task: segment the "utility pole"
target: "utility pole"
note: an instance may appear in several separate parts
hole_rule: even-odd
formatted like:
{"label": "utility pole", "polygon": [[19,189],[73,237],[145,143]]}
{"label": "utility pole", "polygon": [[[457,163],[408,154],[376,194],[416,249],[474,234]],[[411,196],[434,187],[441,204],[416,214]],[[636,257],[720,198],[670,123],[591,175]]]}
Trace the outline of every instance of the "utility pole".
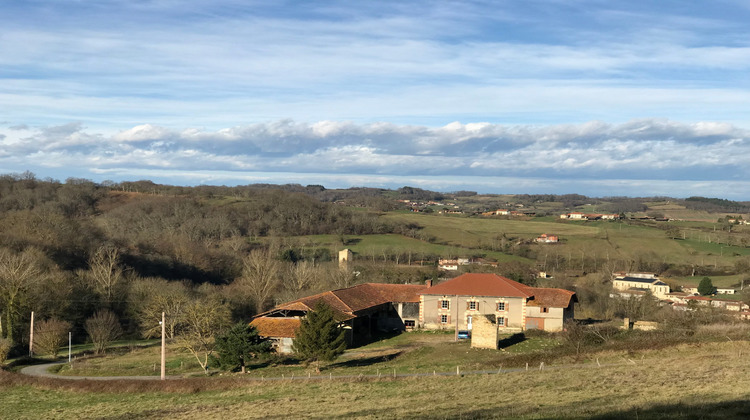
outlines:
{"label": "utility pole", "polygon": [[162,312],[161,329],[162,340],[161,345],[161,380],[165,380],[165,312]]}
{"label": "utility pole", "polygon": [[31,315],[30,329],[29,350],[29,357],[33,357],[33,352],[34,332],[34,313],[32,310]]}
{"label": "utility pole", "polygon": [[69,332],[69,346],[68,363],[71,363],[72,342],[72,332]]}

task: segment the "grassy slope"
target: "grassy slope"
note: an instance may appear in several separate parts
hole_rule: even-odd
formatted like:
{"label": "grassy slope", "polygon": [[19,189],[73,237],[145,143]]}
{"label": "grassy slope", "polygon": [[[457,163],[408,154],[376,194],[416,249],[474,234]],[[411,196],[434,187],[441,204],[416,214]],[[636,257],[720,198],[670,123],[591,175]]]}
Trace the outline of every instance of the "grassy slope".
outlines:
{"label": "grassy slope", "polygon": [[[509,357],[528,352],[551,349],[560,345],[559,340],[553,336],[533,337],[509,347],[501,352],[476,349],[471,349],[468,340],[453,342],[453,332],[415,332],[400,335],[365,346],[349,350],[334,363],[324,369],[324,374],[349,375],[388,373],[395,369],[399,373],[430,373],[434,371],[454,371],[458,364],[462,370],[496,369],[501,365],[510,366]],[[158,345],[127,351],[112,351],[106,356],[92,357],[75,361],[72,369],[66,364],[59,369],[59,374],[77,376],[153,376],[159,374],[160,352]],[[265,363],[256,363],[247,375],[256,377],[307,376],[313,369],[296,362],[285,361],[269,366]],[[191,355],[170,345],[167,354],[167,374],[180,375],[200,372],[200,367]]]}
{"label": "grassy slope", "polygon": [[[607,258],[626,261],[644,260],[683,264],[730,266],[739,258],[750,255],[750,248],[705,242],[698,233],[688,231],[686,240],[675,240],[667,237],[665,231],[654,226],[638,226],[606,221],[590,222],[573,222],[547,218],[535,218],[528,220],[513,220],[493,218],[471,218],[455,216],[429,215],[414,213],[390,213],[383,216],[388,219],[416,223],[423,227],[424,232],[437,238],[438,242],[454,245],[452,250],[496,243],[499,235],[505,234],[510,237],[531,239],[543,233],[558,234],[564,242],[556,245],[535,245],[541,258],[544,254],[575,259],[580,258],[582,252],[587,259],[595,256],[601,259]],[[392,247],[405,246],[403,242],[399,245],[400,239],[394,239]]]}
{"label": "grassy slope", "polygon": [[[21,419],[58,418],[280,418],[479,418],[574,418],[600,416],[607,418],[737,418],[745,416],[750,408],[750,367],[738,351],[749,352],[747,343],[734,342],[683,346],[661,351],[649,351],[638,355],[612,354],[612,360],[620,359],[618,365],[584,369],[559,369],[461,377],[428,377],[396,380],[295,382],[265,383],[239,381],[235,379],[213,379],[205,381],[155,383],[81,384],[73,385],[47,380],[38,385],[33,379],[14,380],[7,374],[0,375],[0,402],[5,416]],[[91,392],[75,391],[80,387]]]}

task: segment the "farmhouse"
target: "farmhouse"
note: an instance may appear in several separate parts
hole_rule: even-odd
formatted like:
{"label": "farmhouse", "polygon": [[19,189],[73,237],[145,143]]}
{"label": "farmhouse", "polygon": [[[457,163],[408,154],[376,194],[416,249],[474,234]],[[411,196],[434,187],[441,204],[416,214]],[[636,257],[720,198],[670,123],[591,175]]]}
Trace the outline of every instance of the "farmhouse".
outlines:
{"label": "farmhouse", "polygon": [[419,313],[419,292],[427,288],[427,285],[409,285],[366,283],[347,288],[324,292],[279,305],[272,309],[255,317],[250,323],[258,329],[260,335],[271,338],[278,353],[290,352],[295,330],[299,327],[300,321],[308,312],[313,310],[318,302],[324,302],[334,310],[336,320],[340,322],[347,331],[347,343],[353,345],[369,342],[378,331],[387,331],[411,329],[416,327]]}
{"label": "farmhouse", "polygon": [[594,214],[596,213],[587,214],[580,212],[570,212],[572,213],[562,214],[560,216],[561,219],[586,220],[618,220],[622,217],[618,214]]}
{"label": "farmhouse", "polygon": [[574,292],[561,289],[530,287],[495,274],[468,273],[421,291],[419,321],[419,325],[427,329],[458,329],[472,330],[472,320],[478,316],[493,316],[501,331],[514,332],[529,329],[541,329],[547,331],[559,331],[563,329],[564,320],[573,319],[574,311],[573,305],[577,300]]}
{"label": "farmhouse", "polygon": [[539,237],[535,238],[534,242],[541,243],[558,243],[560,238],[556,235],[541,234]]}
{"label": "farmhouse", "polygon": [[615,277],[613,281],[613,288],[618,291],[620,295],[634,291],[642,291],[649,290],[653,295],[659,299],[667,299],[670,292],[669,286],[663,282],[653,273],[615,273]]}

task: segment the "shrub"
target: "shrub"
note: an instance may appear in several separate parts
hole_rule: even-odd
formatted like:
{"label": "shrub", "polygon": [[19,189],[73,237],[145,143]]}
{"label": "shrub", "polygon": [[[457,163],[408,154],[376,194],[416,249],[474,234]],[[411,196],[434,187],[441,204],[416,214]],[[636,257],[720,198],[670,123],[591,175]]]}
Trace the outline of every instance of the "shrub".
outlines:
{"label": "shrub", "polygon": [[122,335],[122,330],[116,315],[107,309],[98,311],[90,318],[85,321],[85,328],[94,345],[95,352],[98,354],[103,353],[107,346]]}
{"label": "shrub", "polygon": [[38,323],[34,329],[34,351],[41,354],[47,354],[57,357],[60,348],[67,338],[67,334],[71,329],[71,323],[53,318]]}
{"label": "shrub", "polygon": [[7,357],[11,349],[12,349],[13,343],[12,341],[6,338],[1,338],[0,336],[0,363],[4,363],[7,359]]}

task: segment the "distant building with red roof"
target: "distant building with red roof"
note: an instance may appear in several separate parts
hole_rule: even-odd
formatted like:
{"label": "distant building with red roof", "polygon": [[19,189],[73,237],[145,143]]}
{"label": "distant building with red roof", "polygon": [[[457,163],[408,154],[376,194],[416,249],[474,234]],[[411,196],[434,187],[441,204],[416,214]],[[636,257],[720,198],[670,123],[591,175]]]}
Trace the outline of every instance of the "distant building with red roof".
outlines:
{"label": "distant building with red roof", "polygon": [[470,330],[472,326],[472,319],[478,316],[493,316],[499,328],[507,331],[531,329],[541,329],[547,331],[562,331],[565,320],[572,319],[574,315],[574,304],[577,300],[575,293],[564,289],[531,287],[495,274],[477,273],[468,273],[421,291],[419,325],[429,329],[451,329]]}

